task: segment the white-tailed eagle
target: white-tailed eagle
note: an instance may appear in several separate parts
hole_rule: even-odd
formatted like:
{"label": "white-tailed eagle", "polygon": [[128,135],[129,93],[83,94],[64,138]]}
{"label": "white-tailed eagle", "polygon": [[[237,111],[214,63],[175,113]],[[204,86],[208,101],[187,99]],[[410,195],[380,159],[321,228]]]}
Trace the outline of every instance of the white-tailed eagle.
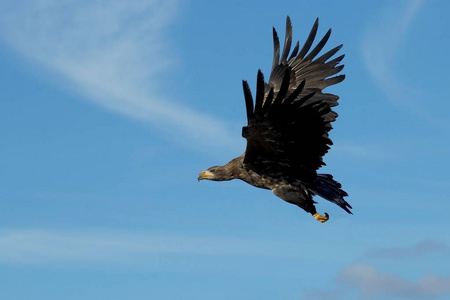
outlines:
{"label": "white-tailed eagle", "polygon": [[345,75],[336,75],[345,67],[339,64],[345,55],[331,58],[341,49],[340,45],[317,57],[329,38],[332,29],[312,48],[318,27],[318,20],[316,20],[309,35],[300,50],[298,41],[291,53],[292,30],[291,19],[287,16],[285,41],[282,53],[277,32],[273,28],[274,55],[272,69],[268,82],[265,82],[262,72],[258,70],[255,102],[247,83],[243,80],[243,86],[247,115],[248,125],[242,128],[242,136],[248,140],[245,153],[222,166],[214,166],[200,173],[198,179],[221,181],[240,179],[256,187],[272,190],[275,195],[288,202],[298,206],[314,216],[320,223],[330,219],[327,213],[323,216],[317,213],[312,196],[317,195],[336,204],[350,214],[351,206],[343,199],[348,194],[341,189],[341,185],[328,174],[318,174],[317,170],[324,164],[323,158],[332,144],[329,133],[332,128],[331,123],[336,120],[337,115],[332,108],[338,105],[339,96],[322,92],[327,87],[344,81]]}

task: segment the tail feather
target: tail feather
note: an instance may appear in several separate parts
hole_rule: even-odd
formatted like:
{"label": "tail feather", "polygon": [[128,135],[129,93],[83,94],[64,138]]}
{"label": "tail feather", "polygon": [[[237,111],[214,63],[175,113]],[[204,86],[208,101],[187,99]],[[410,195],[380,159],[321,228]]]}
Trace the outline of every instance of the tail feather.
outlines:
{"label": "tail feather", "polygon": [[334,180],[332,175],[328,174],[318,174],[314,187],[310,188],[313,194],[320,196],[325,199],[336,204],[350,214],[352,214],[351,209],[352,209],[351,205],[344,200],[344,197],[349,195],[345,191],[341,189],[342,185],[338,182]]}

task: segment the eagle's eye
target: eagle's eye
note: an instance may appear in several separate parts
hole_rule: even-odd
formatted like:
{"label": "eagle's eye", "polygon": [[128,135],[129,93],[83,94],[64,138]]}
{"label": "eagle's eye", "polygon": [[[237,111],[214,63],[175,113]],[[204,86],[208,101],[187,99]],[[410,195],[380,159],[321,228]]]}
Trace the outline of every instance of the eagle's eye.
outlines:
{"label": "eagle's eye", "polygon": [[210,172],[215,173],[216,169],[214,168],[213,168],[209,170]]}

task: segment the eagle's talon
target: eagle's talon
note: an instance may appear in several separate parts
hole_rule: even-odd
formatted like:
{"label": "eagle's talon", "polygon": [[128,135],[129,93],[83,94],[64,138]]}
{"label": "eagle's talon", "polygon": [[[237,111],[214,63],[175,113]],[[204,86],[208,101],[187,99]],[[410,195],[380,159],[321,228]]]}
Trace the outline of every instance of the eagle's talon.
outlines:
{"label": "eagle's talon", "polygon": [[325,213],[325,216],[320,215],[319,213],[315,213],[314,215],[313,213],[313,217],[317,220],[322,223],[324,223],[329,220],[329,216],[328,213]]}

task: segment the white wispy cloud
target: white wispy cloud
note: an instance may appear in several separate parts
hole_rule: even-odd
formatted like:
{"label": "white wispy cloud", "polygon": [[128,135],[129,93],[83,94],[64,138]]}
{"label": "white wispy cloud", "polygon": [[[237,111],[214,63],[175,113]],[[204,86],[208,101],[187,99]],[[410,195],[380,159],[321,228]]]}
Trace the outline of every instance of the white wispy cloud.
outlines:
{"label": "white wispy cloud", "polygon": [[404,279],[394,274],[381,272],[372,266],[364,264],[355,264],[344,269],[338,276],[337,281],[361,292],[364,297],[399,297],[409,299],[429,299],[433,297],[445,296],[450,294],[450,277],[441,277],[434,275],[429,275],[415,281]]}
{"label": "white wispy cloud", "polygon": [[402,258],[407,259],[414,257],[425,255],[438,254],[450,254],[450,246],[446,243],[442,241],[433,240],[431,241],[425,241],[417,243],[408,247],[400,247],[382,248],[373,250],[367,253],[368,257],[383,259],[398,259]]}
{"label": "white wispy cloud", "polygon": [[178,256],[225,257],[235,256],[248,257],[282,257],[294,259],[299,259],[298,253],[313,250],[314,245],[300,245],[286,241],[266,241],[262,240],[211,236],[195,236],[187,234],[149,233],[142,233],[114,231],[103,232],[99,231],[44,230],[28,229],[12,229],[0,231],[0,262],[7,263],[32,264],[69,264],[73,263],[80,264],[86,263],[93,264],[119,264],[132,265],[144,262],[151,264],[161,260],[164,256]]}
{"label": "white wispy cloud", "polygon": [[387,146],[384,147],[378,144],[369,144],[367,143],[361,144],[341,142],[333,146],[333,151],[338,155],[346,157],[349,157],[354,160],[355,159],[374,161],[387,161],[396,159],[396,154]]}
{"label": "white wispy cloud", "polygon": [[224,123],[216,118],[170,100],[164,91],[169,87],[161,82],[161,77],[167,77],[176,67],[176,53],[170,49],[167,28],[175,20],[179,4],[177,0],[143,0],[129,1],[107,0],[78,1],[70,0],[11,0],[0,3],[0,39],[12,49],[30,61],[49,70],[55,74],[54,79],[110,110],[132,118],[150,123],[157,128],[191,144],[193,140],[203,145],[210,145],[214,139],[214,145],[235,147],[237,138],[231,136]]}
{"label": "white wispy cloud", "polygon": [[362,52],[365,64],[369,72],[386,95],[393,103],[403,107],[415,104],[410,102],[410,96],[417,96],[418,90],[414,91],[408,86],[403,83],[397,78],[393,69],[395,65],[395,60],[403,45],[410,26],[421,4],[420,0],[407,2],[408,6],[399,11],[399,8],[394,9],[390,7],[386,8],[385,14],[381,16],[377,16],[377,20],[368,29],[362,45]]}
{"label": "white wispy cloud", "polygon": [[423,98],[425,93],[420,89],[407,83],[398,77],[395,70],[397,66],[396,61],[398,57],[405,49],[403,48],[413,21],[418,14],[424,1],[419,0],[413,1],[404,1],[404,5],[395,2],[384,10],[382,15],[378,15],[371,22],[362,43],[362,53],[365,64],[370,74],[389,100],[398,107],[420,116],[425,119],[435,124],[441,124],[444,122],[430,113],[427,109],[426,104],[419,100]]}

